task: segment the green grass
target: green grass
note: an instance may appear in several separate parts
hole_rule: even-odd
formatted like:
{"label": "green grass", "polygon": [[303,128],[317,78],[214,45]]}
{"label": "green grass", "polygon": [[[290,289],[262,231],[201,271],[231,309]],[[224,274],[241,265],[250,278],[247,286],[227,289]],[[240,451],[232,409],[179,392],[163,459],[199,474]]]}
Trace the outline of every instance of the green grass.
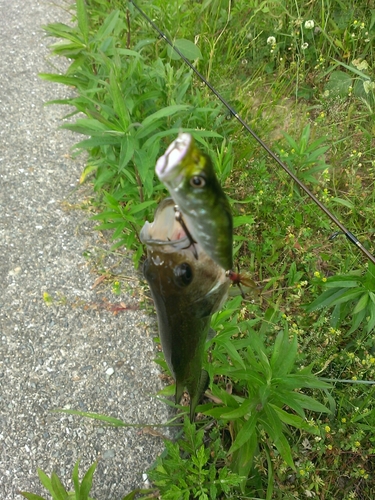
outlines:
{"label": "green grass", "polygon": [[[63,101],[86,116],[64,126],[86,137],[78,136],[77,151],[88,151],[89,159],[80,180],[93,183],[92,203],[100,230],[113,229],[114,248],[132,248],[136,266],[144,253],[136,234],[166,193],[152,173],[157,158],[181,129],[190,130],[214,161],[217,173],[229,197],[235,218],[236,261],[264,288],[259,297],[236,298],[212,319],[218,334],[210,343],[208,370],[212,379],[211,396],[199,408],[203,417],[193,427],[185,420],[183,438],[168,446],[149,474],[154,486],[149,492],[132,492],[125,498],[150,498],[157,490],[162,498],[352,499],[370,499],[375,489],[373,458],[375,452],[373,386],[375,371],[374,331],[375,319],[375,268],[345,237],[312,202],[228,113],[130,4],[114,0],[77,0],[77,23],[71,28],[58,24],[46,26],[47,33],[60,39],[50,48],[54,54],[70,58],[71,64],[65,75],[42,74],[43,78],[75,87],[77,96]],[[155,23],[167,34],[284,162],[370,251],[374,252],[375,98],[373,78],[375,26],[375,2],[328,0],[317,2],[238,0],[169,1],[138,2]],[[121,286],[114,277],[114,293],[121,293]]]}

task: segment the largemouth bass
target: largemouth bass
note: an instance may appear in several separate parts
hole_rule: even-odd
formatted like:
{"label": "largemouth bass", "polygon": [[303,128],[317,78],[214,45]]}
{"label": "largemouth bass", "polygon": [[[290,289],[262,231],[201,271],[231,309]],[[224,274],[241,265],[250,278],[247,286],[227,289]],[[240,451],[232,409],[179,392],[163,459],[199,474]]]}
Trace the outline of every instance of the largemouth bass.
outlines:
{"label": "largemouth bass", "polygon": [[156,210],[153,223],[146,222],[141,231],[140,238],[147,247],[147,258],[144,264],[144,275],[149,284],[156,308],[161,344],[167,364],[176,382],[175,400],[178,404],[186,387],[190,396],[190,419],[193,420],[195,409],[201,396],[208,387],[209,379],[207,372],[202,367],[205,345],[210,326],[211,317],[222,305],[226,298],[230,282],[223,268],[215,263],[204,251],[199,243],[192,245],[184,230],[175,217],[174,202],[170,197],[161,202]]}
{"label": "largemouth bass", "polygon": [[164,155],[159,158],[156,165],[156,173],[159,179],[166,187],[182,214],[183,218],[189,229],[193,238],[207,254],[212,259],[226,271],[233,270],[233,225],[230,205],[215,174],[210,157],[198,149],[192,136],[187,133],[180,133],[178,137],[167,149]]}

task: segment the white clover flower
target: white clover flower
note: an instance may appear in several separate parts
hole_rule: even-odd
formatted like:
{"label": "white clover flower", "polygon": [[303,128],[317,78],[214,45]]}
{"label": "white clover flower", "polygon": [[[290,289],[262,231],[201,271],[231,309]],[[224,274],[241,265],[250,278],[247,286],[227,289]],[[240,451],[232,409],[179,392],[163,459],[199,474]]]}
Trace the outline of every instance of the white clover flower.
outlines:
{"label": "white clover flower", "polygon": [[273,36],[269,36],[267,39],[267,44],[270,45],[275,45],[276,43],[276,38]]}
{"label": "white clover flower", "polygon": [[370,91],[375,89],[375,83],[370,80],[366,80],[364,81],[363,82],[363,87],[366,94],[368,94]]}
{"label": "white clover flower", "polygon": [[357,69],[361,71],[363,70],[367,70],[369,67],[369,65],[366,60],[356,59],[355,58],[352,62],[352,63]]}
{"label": "white clover flower", "polygon": [[307,20],[304,25],[305,29],[306,29],[310,30],[314,28],[315,24],[313,20]]}
{"label": "white clover flower", "polygon": [[308,48],[309,44],[306,42],[302,44],[301,47],[302,50],[306,50]]}

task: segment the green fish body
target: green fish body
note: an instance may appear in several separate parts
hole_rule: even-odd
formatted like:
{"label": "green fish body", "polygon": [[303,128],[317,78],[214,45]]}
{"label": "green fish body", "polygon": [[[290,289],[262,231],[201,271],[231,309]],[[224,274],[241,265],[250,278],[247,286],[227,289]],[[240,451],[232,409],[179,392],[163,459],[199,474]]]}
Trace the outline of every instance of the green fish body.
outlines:
{"label": "green fish body", "polygon": [[178,137],[168,148],[165,154],[157,160],[156,173],[160,181],[167,187],[171,196],[181,212],[193,238],[212,259],[225,270],[231,270],[233,266],[233,224],[230,206],[228,201],[215,174],[210,157],[199,150],[196,145],[192,136],[187,133],[180,133]]}
{"label": "green fish body", "polygon": [[230,280],[226,277],[224,269],[215,263],[203,250],[199,244],[195,245],[194,252],[190,242],[181,226],[175,218],[174,201],[169,198],[162,201],[156,211],[153,224],[146,222],[140,234],[141,241],[147,245],[147,258],[144,264],[144,275],[149,284],[156,308],[160,338],[165,359],[176,382],[176,404],[180,401],[182,395],[186,387],[190,396],[190,419],[193,420],[196,405],[207,388],[209,381],[208,374],[202,367],[206,341],[210,326],[211,315],[221,307],[227,296]]}

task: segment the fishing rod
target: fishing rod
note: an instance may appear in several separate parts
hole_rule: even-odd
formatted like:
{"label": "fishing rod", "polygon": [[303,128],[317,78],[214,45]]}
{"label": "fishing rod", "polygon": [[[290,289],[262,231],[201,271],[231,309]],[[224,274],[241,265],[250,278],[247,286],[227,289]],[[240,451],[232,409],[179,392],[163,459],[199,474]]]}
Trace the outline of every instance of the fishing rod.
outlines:
{"label": "fishing rod", "polygon": [[237,119],[245,129],[284,170],[294,181],[315,203],[342,232],[352,244],[356,245],[367,258],[375,265],[375,256],[370,253],[362,244],[353,233],[350,232],[328,209],[308,188],[280,159],[254,131],[250,127],[235,110],[185,56],[146,14],[133,0],[129,1],[160,36],[181,58],[199,78],[204,83],[229,111],[231,115]]}

